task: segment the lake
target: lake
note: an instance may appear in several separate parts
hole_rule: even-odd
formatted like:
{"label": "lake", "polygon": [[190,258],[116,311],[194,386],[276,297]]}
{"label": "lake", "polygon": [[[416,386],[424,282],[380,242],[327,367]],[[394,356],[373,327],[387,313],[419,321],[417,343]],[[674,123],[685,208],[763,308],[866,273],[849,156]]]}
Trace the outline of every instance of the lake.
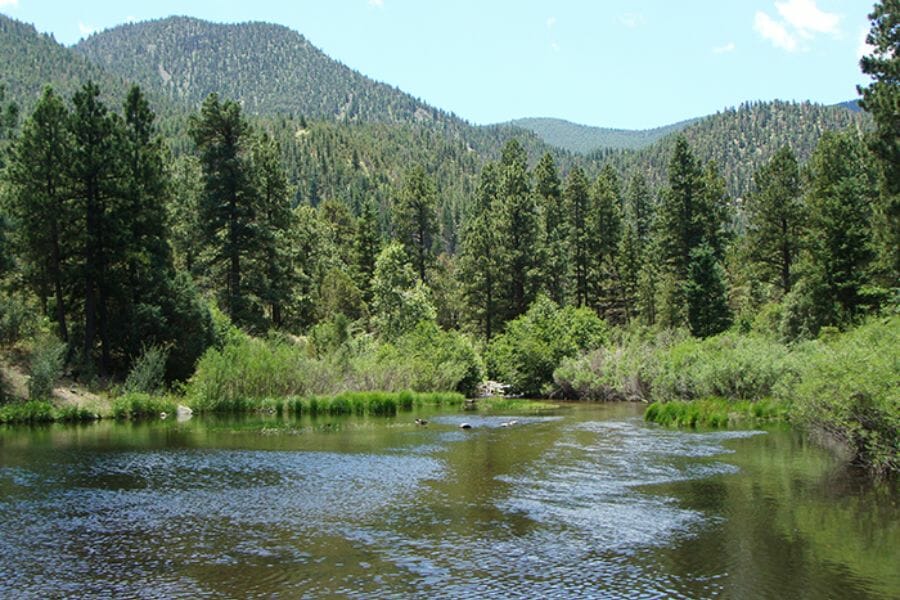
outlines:
{"label": "lake", "polygon": [[[896,483],[874,483],[792,430],[693,432],[644,424],[641,404],[569,405],[541,415],[498,415],[424,410],[392,417],[215,418],[0,429],[0,598],[94,597],[191,598],[255,597],[654,598],[900,598],[900,524]],[[417,416],[429,420],[425,427],[412,423]]]}

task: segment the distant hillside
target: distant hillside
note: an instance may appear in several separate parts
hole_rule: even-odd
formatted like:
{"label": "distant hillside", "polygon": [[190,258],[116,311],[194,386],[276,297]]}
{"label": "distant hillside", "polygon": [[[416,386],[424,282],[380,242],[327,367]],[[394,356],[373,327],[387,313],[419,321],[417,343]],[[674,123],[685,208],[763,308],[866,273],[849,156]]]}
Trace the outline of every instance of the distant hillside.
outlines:
{"label": "distant hillside", "polygon": [[[851,127],[867,127],[870,119],[867,113],[854,111],[840,106],[827,106],[806,102],[773,101],[746,103],[735,109],[729,109],[697,121],[679,132],[686,137],[699,158],[704,161],[715,160],[726,180],[730,194],[737,197],[745,195],[752,189],[752,174],[783,145],[791,146],[801,162],[806,162],[823,132]],[[620,152],[598,151],[588,156],[598,161],[609,161],[623,171],[636,169],[649,174],[652,183],[658,186],[664,183],[668,163],[674,144],[675,134],[671,134],[655,144],[641,150]]]}
{"label": "distant hillside", "polygon": [[851,100],[843,102],[833,105],[837,107],[842,107],[855,112],[861,112],[862,108],[859,104],[859,100]]}
{"label": "distant hillside", "polygon": [[186,17],[170,17],[165,19],[123,25],[92,35],[75,46],[75,50],[97,65],[149,88],[159,88],[170,99],[196,107],[212,91],[224,97],[240,99],[248,114],[292,114],[318,119],[389,122],[420,122],[451,118],[440,111],[391,86],[374,81],[330,58],[298,33],[284,26],[264,23],[219,24]]}
{"label": "distant hillside", "polygon": [[510,121],[509,124],[534,132],[546,143],[573,152],[584,154],[603,148],[622,150],[637,150],[649,146],[667,135],[681,130],[700,119],[691,119],[665,126],[646,130],[630,130],[595,127],[573,123],[562,119],[546,118],[525,118]]}
{"label": "distant hillside", "polygon": [[36,102],[45,84],[52,84],[57,92],[64,97],[69,97],[88,79],[98,83],[108,98],[116,98],[117,105],[123,99],[126,85],[122,78],[108,72],[56,42],[52,35],[40,33],[31,25],[0,15],[0,83],[6,86],[7,96],[19,104],[26,114]]}

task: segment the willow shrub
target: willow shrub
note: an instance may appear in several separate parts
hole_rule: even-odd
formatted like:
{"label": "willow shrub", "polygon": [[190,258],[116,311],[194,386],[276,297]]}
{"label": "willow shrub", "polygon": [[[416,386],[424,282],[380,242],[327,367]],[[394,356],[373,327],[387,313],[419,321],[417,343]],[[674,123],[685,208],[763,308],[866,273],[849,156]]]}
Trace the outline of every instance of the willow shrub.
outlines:
{"label": "willow shrub", "polygon": [[389,344],[377,342],[365,335],[329,354],[317,356],[313,348],[304,341],[281,337],[261,339],[242,336],[232,339],[222,347],[209,349],[198,363],[196,371],[186,388],[190,403],[199,410],[222,411],[239,411],[249,409],[268,399],[305,398],[340,395],[346,392],[399,392],[405,390],[420,392],[457,392],[470,395],[481,380],[482,368],[480,358],[468,338],[456,332],[443,331],[432,322],[423,322],[412,331]]}
{"label": "willow shrub", "polygon": [[607,324],[587,308],[559,307],[551,300],[541,295],[525,314],[508,323],[505,332],[493,340],[488,350],[489,373],[493,377],[511,386],[513,391],[526,396],[539,396],[551,393],[553,386],[553,373],[563,360],[583,352],[600,347],[608,337]]}
{"label": "willow shrub", "polygon": [[731,332],[703,339],[689,337],[685,332],[673,331],[654,333],[636,330],[624,334],[614,343],[581,356],[563,361],[554,374],[554,379],[560,391],[567,396],[582,399],[615,400],[622,399],[648,401],[688,400],[711,397],[722,397],[737,400],[758,400],[771,396],[780,381],[795,377],[786,346],[763,337],[741,335]]}
{"label": "willow shrub", "polygon": [[798,377],[794,382],[779,389],[779,395],[792,400],[791,420],[813,429],[823,431],[844,442],[854,451],[856,462],[878,472],[900,471],[900,350],[900,316],[871,321],[858,328],[842,334],[830,335],[798,348],[797,352],[802,354],[802,360],[797,360]]}

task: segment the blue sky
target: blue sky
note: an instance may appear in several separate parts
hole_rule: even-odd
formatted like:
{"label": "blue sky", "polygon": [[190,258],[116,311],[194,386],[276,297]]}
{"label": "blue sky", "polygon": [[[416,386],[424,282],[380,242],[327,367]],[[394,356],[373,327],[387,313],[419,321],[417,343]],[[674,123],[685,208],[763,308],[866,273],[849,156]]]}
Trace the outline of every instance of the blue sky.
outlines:
{"label": "blue sky", "polygon": [[559,0],[555,1],[445,0],[259,0],[236,2],[225,0],[130,2],[123,0],[0,0],[0,12],[35,25],[39,31],[52,32],[58,41],[69,45],[91,32],[125,22],[183,14],[219,22],[270,21],[295,29],[332,57],[369,76],[395,86],[474,123],[482,124],[529,116],[551,116],[599,127],[648,128],[711,113],[747,100],[806,100],[830,103],[856,98],[855,85],[866,81],[858,68],[872,0]]}

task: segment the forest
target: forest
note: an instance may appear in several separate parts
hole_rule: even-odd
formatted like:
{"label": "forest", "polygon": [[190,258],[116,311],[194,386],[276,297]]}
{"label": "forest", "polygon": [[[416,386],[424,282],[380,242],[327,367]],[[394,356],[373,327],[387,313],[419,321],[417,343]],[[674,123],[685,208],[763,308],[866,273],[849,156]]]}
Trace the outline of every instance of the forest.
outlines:
{"label": "forest", "polygon": [[[0,336],[3,370],[0,422],[64,419],[171,411],[176,403],[204,410],[250,410],[284,400],[364,392],[457,392],[471,397],[488,378],[510,386],[511,393],[529,397],[653,402],[647,418],[687,425],[727,425],[732,419],[783,419],[833,437],[852,449],[854,461],[880,474],[900,470],[900,396],[898,390],[900,235],[900,135],[896,15],[879,5],[868,40],[877,51],[861,62],[872,83],[860,90],[864,115],[805,104],[748,105],[699,122],[642,150],[597,152],[585,158],[545,147],[532,136],[497,129],[479,132],[483,152],[475,153],[454,117],[431,112],[429,127],[362,119],[383,104],[364,97],[336,122],[305,106],[293,114],[257,114],[230,89],[204,94],[199,105],[156,115],[157,95],[145,81],[122,90],[112,80],[84,79],[71,91],[50,80],[32,107],[8,90],[0,98]],[[797,136],[777,118],[810,117]],[[63,400],[60,390],[86,389],[88,401]],[[752,162],[734,148],[766,146]],[[387,114],[418,113],[415,105],[390,105]],[[103,50],[96,39],[84,52]],[[180,102],[174,84],[165,93]]]}

